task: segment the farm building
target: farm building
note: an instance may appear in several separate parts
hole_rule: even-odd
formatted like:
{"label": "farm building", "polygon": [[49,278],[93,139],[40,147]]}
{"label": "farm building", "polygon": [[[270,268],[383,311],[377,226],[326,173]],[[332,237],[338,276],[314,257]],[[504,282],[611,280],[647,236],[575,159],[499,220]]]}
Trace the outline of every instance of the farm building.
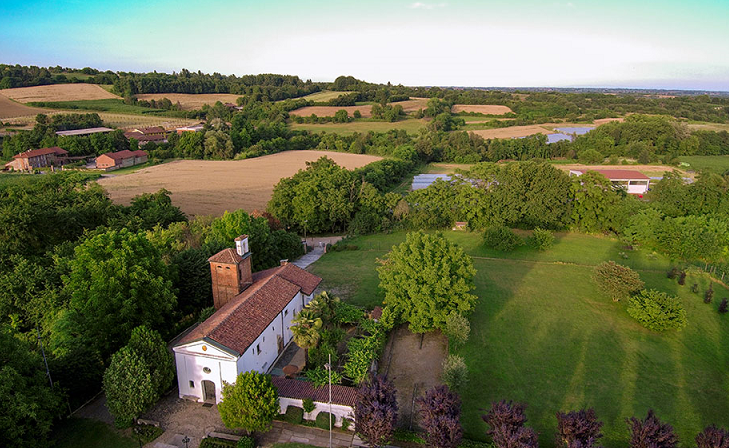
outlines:
{"label": "farm building", "polygon": [[164,128],[157,126],[152,127],[140,128],[135,128],[125,132],[124,134],[127,139],[136,139],[140,145],[144,145],[150,142],[161,143],[167,143],[167,132]]}
{"label": "farm building", "polygon": [[102,154],[96,158],[96,168],[108,171],[140,164],[147,162],[148,156],[146,152],[142,150],[131,151],[126,150],[115,152]]}
{"label": "farm building", "polygon": [[112,132],[113,129],[106,127],[97,127],[93,128],[79,129],[74,130],[58,131],[57,130],[56,135],[63,136],[82,136],[89,135],[97,133],[105,133]]}
{"label": "farm building", "polygon": [[203,130],[204,126],[202,123],[198,123],[198,124],[180,127],[176,128],[176,130],[177,134],[181,135],[185,132],[200,132]]}
{"label": "farm building", "polygon": [[58,166],[65,163],[68,152],[59,147],[50,147],[26,151],[17,155],[13,156],[13,160],[5,165],[4,169],[8,170],[23,171],[51,166]]}
{"label": "farm building", "polygon": [[593,171],[601,174],[611,181],[614,186],[626,190],[628,194],[643,195],[648,191],[650,183],[649,177],[637,171],[616,169],[592,169],[588,170],[570,170],[569,176],[580,176],[587,171]]}
{"label": "farm building", "polygon": [[222,398],[221,393],[223,382],[234,383],[238,374],[247,371],[268,372],[292,339],[291,322],[295,315],[309,303],[322,279],[294,265],[283,262],[281,266],[255,273],[251,273],[251,255],[246,234],[235,239],[236,249],[226,248],[209,259],[212,278],[214,304],[217,311],[209,318],[180,339],[174,349],[180,397],[200,402],[219,403]]}

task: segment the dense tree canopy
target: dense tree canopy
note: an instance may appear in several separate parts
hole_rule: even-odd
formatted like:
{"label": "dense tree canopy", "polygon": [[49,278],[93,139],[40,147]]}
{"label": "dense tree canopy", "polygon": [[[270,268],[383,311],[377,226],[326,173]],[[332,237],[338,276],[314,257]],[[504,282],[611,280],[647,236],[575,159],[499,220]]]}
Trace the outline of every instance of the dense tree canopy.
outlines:
{"label": "dense tree canopy", "polygon": [[221,418],[226,427],[233,429],[241,429],[249,433],[256,431],[265,431],[269,429],[273,418],[279,414],[279,402],[277,390],[272,384],[270,376],[251,371],[242,373],[237,376],[235,384],[224,384],[222,392],[223,400],[218,406]]}
{"label": "dense tree canopy", "polygon": [[388,313],[394,318],[408,323],[412,332],[425,332],[437,329],[445,330],[448,315],[454,313],[468,315],[472,310],[477,298],[469,292],[474,288],[473,281],[475,270],[471,259],[463,250],[440,235],[431,235],[421,231],[408,234],[405,242],[393,247],[378,269],[381,287],[385,292],[384,302]]}

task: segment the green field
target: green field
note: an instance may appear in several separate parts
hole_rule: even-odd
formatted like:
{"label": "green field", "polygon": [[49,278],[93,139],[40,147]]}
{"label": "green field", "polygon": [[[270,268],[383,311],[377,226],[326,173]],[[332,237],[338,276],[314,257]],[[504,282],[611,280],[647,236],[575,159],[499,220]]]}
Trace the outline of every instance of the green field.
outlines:
{"label": "green field", "polygon": [[32,106],[59,109],[83,110],[105,112],[125,114],[138,114],[142,115],[149,114],[159,115],[168,112],[164,110],[131,105],[124,103],[124,100],[118,99],[100,99],[96,100],[63,101],[53,102],[32,102],[27,104]]}
{"label": "green field", "polygon": [[320,132],[335,133],[343,135],[350,135],[356,132],[361,133],[366,133],[370,131],[379,132],[386,132],[395,129],[402,129],[414,135],[427,124],[425,120],[411,119],[406,119],[398,122],[368,121],[358,120],[348,123],[335,123],[313,124],[304,123],[298,124],[293,122],[288,125],[294,130],[304,130],[317,133]]}
{"label": "green field", "polygon": [[[575,234],[558,234],[555,246],[547,252],[539,253],[525,247],[507,255],[482,248],[480,234],[446,231],[445,236],[461,245],[472,257],[477,270],[475,294],[480,298],[471,319],[470,341],[458,352],[465,358],[470,370],[470,381],[467,393],[463,393],[463,423],[467,437],[484,439],[486,426],[481,419],[482,410],[498,399],[511,399],[528,403],[529,424],[540,433],[540,445],[554,447],[555,412],[593,406],[604,423],[602,444],[609,448],[628,445],[628,433],[625,418],[635,415],[643,416],[652,407],[661,418],[674,426],[684,447],[692,446],[695,435],[709,423],[725,424],[729,419],[729,356],[725,353],[729,339],[729,315],[719,315],[716,311],[720,298],[729,297],[729,291],[715,283],[715,302],[707,306],[700,296],[666,278],[665,271],[672,265],[664,257],[646,252],[626,250],[618,240]],[[613,260],[637,269],[647,286],[676,294],[682,299],[690,322],[683,331],[663,334],[649,332],[628,316],[623,302],[615,303],[599,292],[590,278],[593,266],[605,260]],[[383,294],[377,289],[376,258],[384,256],[392,245],[405,239],[403,233],[353,239],[361,250],[326,254],[311,269],[324,278],[324,285],[351,302],[370,307],[382,302]],[[689,275],[686,284],[699,283],[701,294],[709,284],[706,277]]]}
{"label": "green field", "polygon": [[309,101],[320,102],[325,102],[351,92],[334,91],[330,91],[324,90],[326,91],[322,91],[307,95],[301,98]]}
{"label": "green field", "polygon": [[690,168],[683,168],[698,171],[705,169],[712,171],[718,174],[723,174],[729,170],[729,156],[680,156],[679,160],[690,164]]}
{"label": "green field", "polygon": [[110,426],[102,422],[93,420],[85,419],[71,418],[71,419],[58,423],[54,428],[52,436],[55,448],[133,448],[139,446],[137,441],[124,436]]}

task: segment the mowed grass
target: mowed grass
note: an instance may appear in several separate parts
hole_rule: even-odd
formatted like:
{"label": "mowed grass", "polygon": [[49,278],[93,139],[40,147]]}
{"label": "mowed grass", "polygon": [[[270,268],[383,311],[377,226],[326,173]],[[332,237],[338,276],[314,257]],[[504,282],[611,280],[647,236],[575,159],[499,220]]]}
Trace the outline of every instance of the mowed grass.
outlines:
{"label": "mowed grass", "polygon": [[[469,387],[462,393],[464,430],[469,438],[484,439],[487,427],[480,417],[491,402],[505,398],[528,403],[529,424],[540,433],[540,445],[554,447],[555,412],[593,406],[604,424],[602,444],[609,448],[626,446],[629,438],[625,419],[634,415],[644,417],[650,407],[677,430],[682,446],[693,446],[693,437],[710,423],[725,424],[729,419],[729,352],[729,315],[717,314],[718,303],[729,291],[715,283],[714,303],[707,305],[701,300],[709,282],[706,276],[689,276],[685,287],[667,279],[665,272],[672,264],[663,257],[640,251],[626,251],[617,240],[576,234],[560,234],[552,250],[539,253],[525,247],[507,255],[482,248],[480,234],[461,232],[445,232],[445,236],[462,246],[475,259],[477,307],[471,317],[471,335],[467,344],[456,352],[465,358],[470,374]],[[592,267],[607,259],[636,268],[648,287],[679,295],[686,309],[689,325],[680,332],[657,333],[646,330],[627,315],[625,302],[615,303],[599,291],[591,279]],[[378,289],[377,258],[383,258],[392,245],[404,241],[405,233],[356,238],[349,243],[360,245],[360,251],[328,253],[312,266],[312,271],[324,278],[324,285],[350,302],[369,307],[381,303],[384,295]],[[700,294],[689,292],[692,283],[700,284]]]}
{"label": "mowed grass", "polygon": [[358,120],[348,123],[332,123],[316,124],[304,123],[298,124],[293,122],[288,125],[294,130],[304,130],[317,133],[324,132],[345,135],[350,135],[356,132],[361,133],[366,133],[370,131],[379,132],[386,132],[395,129],[402,129],[409,133],[414,134],[426,126],[427,122],[421,119],[405,119],[397,122],[369,121]]}
{"label": "mowed grass", "polygon": [[304,99],[309,101],[320,102],[325,102],[339,97],[339,96],[352,92],[336,91],[329,91],[325,90],[304,96],[299,99]]}
{"label": "mowed grass", "polygon": [[714,172],[718,174],[723,174],[729,170],[729,156],[685,156],[679,157],[679,160],[690,164],[690,169],[697,171],[706,169]]}
{"label": "mowed grass", "polygon": [[72,418],[58,424],[54,429],[52,435],[55,448],[133,448],[138,446],[138,441],[124,436],[110,426],[103,422],[87,419]]}

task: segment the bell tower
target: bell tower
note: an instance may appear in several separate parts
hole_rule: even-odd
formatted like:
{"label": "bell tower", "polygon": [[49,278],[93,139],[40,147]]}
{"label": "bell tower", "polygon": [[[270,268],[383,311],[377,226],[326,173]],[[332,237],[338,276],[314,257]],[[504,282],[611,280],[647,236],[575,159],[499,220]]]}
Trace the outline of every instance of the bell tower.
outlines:
{"label": "bell tower", "polygon": [[251,254],[249,248],[248,235],[241,235],[235,239],[235,251],[231,248],[227,248],[219,252],[208,259],[210,264],[214,304],[216,310],[222,307],[252,284]]}

